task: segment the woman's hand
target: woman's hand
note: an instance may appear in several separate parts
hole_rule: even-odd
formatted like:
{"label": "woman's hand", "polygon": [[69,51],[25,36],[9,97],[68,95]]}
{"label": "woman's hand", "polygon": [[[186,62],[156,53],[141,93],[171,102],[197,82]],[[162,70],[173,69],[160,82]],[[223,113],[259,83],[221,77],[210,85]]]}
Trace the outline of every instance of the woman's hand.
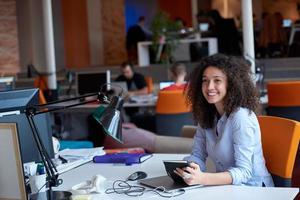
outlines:
{"label": "woman's hand", "polygon": [[204,182],[205,173],[203,173],[200,169],[199,165],[194,163],[190,163],[189,166],[189,167],[182,168],[184,169],[176,168],[176,170],[174,172],[181,177],[182,177],[185,182],[189,185],[199,184],[204,185],[205,180]]}

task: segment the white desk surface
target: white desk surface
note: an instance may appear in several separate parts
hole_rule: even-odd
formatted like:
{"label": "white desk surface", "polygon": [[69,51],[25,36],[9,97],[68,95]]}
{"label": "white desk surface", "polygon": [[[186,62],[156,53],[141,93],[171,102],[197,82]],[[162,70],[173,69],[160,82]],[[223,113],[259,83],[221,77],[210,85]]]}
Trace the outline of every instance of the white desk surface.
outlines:
{"label": "white desk surface", "polygon": [[[166,175],[162,160],[176,160],[181,159],[187,155],[181,154],[154,154],[153,157],[141,164],[129,166],[108,164],[99,164],[89,163],[60,175],[64,182],[59,188],[52,188],[55,190],[69,190],[74,185],[86,180],[90,180],[93,175],[100,174],[107,178],[107,188],[111,187],[114,180],[124,180],[132,173],[136,171],[143,171],[147,173],[149,177],[153,177]],[[227,200],[225,199],[236,200],[244,199],[242,200],[264,200],[268,199],[277,200],[283,200],[294,199],[299,191],[299,188],[276,188],[241,186],[225,185],[227,186],[210,186],[189,190],[183,195],[171,198],[174,199],[207,199],[211,200],[218,199]],[[100,194],[94,199],[115,199],[113,200],[122,199],[131,199],[135,197],[129,197],[124,194],[112,194],[108,195],[104,194]],[[149,192],[137,198],[138,199],[165,199],[167,198],[160,197],[156,194]]]}

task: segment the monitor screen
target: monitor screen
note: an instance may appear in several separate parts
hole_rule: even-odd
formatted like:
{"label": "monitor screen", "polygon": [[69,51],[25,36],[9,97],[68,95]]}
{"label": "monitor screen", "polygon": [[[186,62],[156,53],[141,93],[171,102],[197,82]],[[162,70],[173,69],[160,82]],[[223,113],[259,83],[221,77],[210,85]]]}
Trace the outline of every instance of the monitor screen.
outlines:
{"label": "monitor screen", "polygon": [[283,27],[287,28],[292,26],[292,20],[290,19],[283,19],[282,24]]}
{"label": "monitor screen", "polygon": [[160,82],[159,85],[160,90],[164,89],[164,88],[168,87],[173,84],[174,84],[174,81],[163,81],[165,82]]}
{"label": "monitor screen", "polygon": [[19,144],[18,135],[18,131],[14,123],[0,123],[0,161],[1,159],[0,166],[0,199],[8,199],[23,200],[27,199],[24,175],[23,170],[23,166],[21,158]]}
{"label": "monitor screen", "polygon": [[202,32],[208,31],[209,29],[209,23],[199,23],[199,30]]}
{"label": "monitor screen", "polygon": [[0,77],[0,91],[6,91],[13,90],[14,88],[14,77]]}
{"label": "monitor screen", "polygon": [[[78,71],[76,81],[77,79],[77,95],[81,95],[98,92],[101,90],[102,85],[107,84],[105,83],[110,83],[110,71],[105,71],[107,72],[79,72]],[[107,87],[103,87],[103,92],[105,91]]]}

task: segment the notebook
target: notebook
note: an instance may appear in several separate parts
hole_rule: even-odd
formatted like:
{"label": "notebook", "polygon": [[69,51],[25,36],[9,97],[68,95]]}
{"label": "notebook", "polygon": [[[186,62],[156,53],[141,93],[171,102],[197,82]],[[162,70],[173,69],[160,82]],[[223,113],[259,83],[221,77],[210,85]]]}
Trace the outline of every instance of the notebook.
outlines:
{"label": "notebook", "polygon": [[152,154],[142,153],[135,153],[131,154],[125,153],[117,153],[113,154],[108,154],[101,156],[95,156],[93,159],[94,163],[122,163],[128,165],[141,163],[147,160],[152,157]]}

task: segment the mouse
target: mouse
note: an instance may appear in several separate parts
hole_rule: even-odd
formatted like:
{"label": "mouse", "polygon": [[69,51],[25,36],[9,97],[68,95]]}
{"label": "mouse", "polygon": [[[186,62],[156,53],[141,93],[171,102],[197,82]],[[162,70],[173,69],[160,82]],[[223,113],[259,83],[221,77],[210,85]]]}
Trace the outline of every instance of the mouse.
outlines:
{"label": "mouse", "polygon": [[141,171],[137,171],[133,173],[127,178],[127,181],[133,181],[146,178],[147,176],[147,174],[145,172]]}

